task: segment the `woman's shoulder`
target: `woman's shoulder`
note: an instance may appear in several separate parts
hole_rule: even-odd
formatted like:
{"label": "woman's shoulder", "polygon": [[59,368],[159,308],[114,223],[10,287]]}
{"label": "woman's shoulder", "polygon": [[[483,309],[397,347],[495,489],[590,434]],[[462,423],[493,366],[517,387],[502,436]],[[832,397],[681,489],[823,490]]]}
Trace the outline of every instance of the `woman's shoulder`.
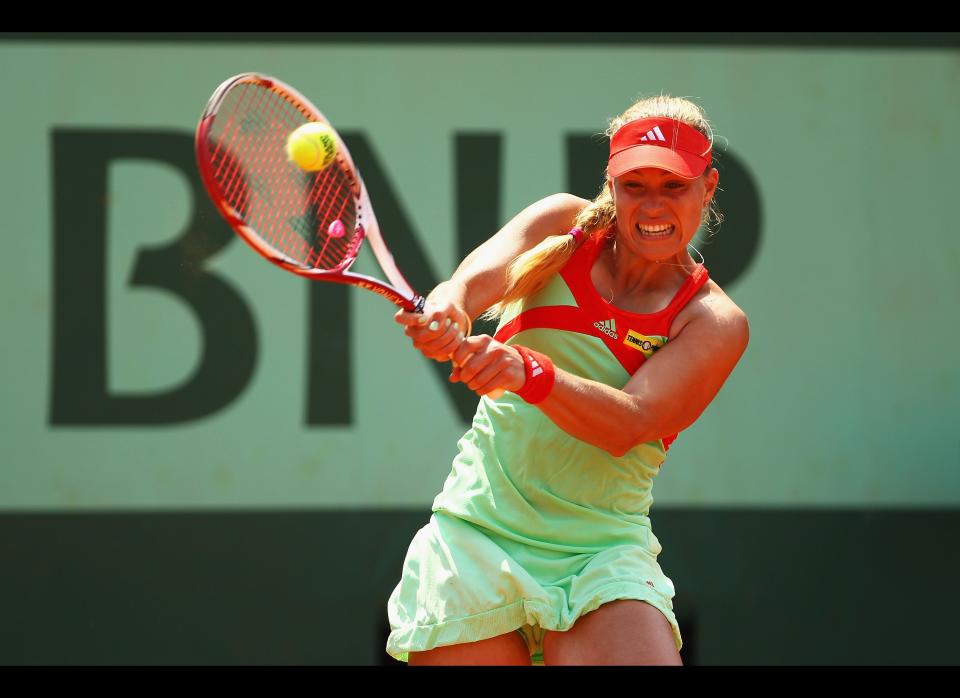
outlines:
{"label": "woman's shoulder", "polygon": [[708,278],[704,284],[676,316],[671,328],[671,337],[678,335],[688,323],[695,322],[699,324],[714,323],[733,328],[739,325],[746,325],[747,321],[746,313],[733,301],[713,279]]}
{"label": "woman's shoulder", "polygon": [[517,253],[530,249],[551,235],[559,235],[572,229],[579,213],[590,202],[568,193],[560,193],[547,196],[532,203],[517,215],[506,228],[513,231],[510,236],[518,235],[522,241]]}
{"label": "woman's shoulder", "polygon": [[548,196],[545,200],[551,201],[556,206],[568,210],[581,210],[592,202],[588,200],[570,193],[560,192]]}
{"label": "woman's shoulder", "polygon": [[708,292],[703,300],[703,304],[715,314],[727,318],[741,318],[746,319],[746,312],[730,298],[716,282],[710,279],[703,286],[708,288]]}
{"label": "woman's shoulder", "polygon": [[590,201],[569,193],[555,193],[544,198],[534,204],[540,209],[545,217],[571,223],[583,209],[590,204]]}

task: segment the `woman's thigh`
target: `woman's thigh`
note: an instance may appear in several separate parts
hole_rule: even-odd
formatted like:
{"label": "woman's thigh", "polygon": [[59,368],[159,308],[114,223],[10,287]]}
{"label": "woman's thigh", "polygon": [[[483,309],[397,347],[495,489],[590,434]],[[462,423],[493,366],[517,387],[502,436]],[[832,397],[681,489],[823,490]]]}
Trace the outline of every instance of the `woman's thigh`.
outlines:
{"label": "woman's thigh", "polygon": [[515,630],[508,633],[481,641],[448,645],[421,652],[409,652],[408,664],[412,666],[445,665],[531,665],[531,659],[526,642]]}
{"label": "woman's thigh", "polygon": [[545,665],[682,665],[671,625],[656,607],[640,600],[619,600],[607,603],[577,619],[573,627],[564,632],[547,632],[543,641],[543,656]]}

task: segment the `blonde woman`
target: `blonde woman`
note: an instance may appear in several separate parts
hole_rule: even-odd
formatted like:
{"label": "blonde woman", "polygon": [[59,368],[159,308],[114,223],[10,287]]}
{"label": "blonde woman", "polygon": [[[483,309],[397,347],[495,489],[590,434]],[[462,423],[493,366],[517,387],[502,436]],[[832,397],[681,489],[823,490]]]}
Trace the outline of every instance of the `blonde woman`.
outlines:
{"label": "blonde woman", "polygon": [[[414,535],[387,609],[391,628],[386,651],[408,664],[680,664],[681,634],[673,612],[674,585],[656,562],[661,548],[649,522],[652,482],[678,433],[690,426],[713,400],[746,349],[749,333],[747,318],[687,251],[697,229],[717,215],[711,204],[719,179],[712,160],[713,132],[700,109],[689,100],[662,96],[639,101],[611,122],[607,178],[594,202],[566,194],[553,195],[528,207],[473,252],[428,297],[423,317],[401,311],[395,316],[417,348],[431,359],[455,362],[451,377],[482,396],[471,429],[460,439],[452,470],[434,501],[429,522]],[[496,336],[469,336],[473,318],[499,318]]]}

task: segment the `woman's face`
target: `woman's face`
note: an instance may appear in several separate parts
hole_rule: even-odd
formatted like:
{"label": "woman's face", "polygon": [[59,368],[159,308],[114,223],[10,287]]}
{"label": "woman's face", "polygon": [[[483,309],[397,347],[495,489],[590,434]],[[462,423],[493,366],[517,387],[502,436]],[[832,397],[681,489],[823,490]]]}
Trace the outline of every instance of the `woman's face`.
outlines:
{"label": "woman's face", "polygon": [[714,194],[718,180],[718,171],[711,167],[706,174],[691,180],[657,168],[643,168],[630,171],[612,179],[610,186],[616,208],[618,243],[634,254],[650,260],[668,259],[684,251],[694,236],[701,223],[703,210]]}

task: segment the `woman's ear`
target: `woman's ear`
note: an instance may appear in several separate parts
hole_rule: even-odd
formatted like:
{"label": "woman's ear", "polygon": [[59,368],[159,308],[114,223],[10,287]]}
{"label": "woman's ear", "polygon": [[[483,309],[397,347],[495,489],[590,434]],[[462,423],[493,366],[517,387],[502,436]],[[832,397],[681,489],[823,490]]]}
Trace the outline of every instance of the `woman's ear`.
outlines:
{"label": "woman's ear", "polygon": [[718,184],[719,176],[719,171],[715,168],[712,167],[706,178],[706,191],[703,205],[706,206],[710,203],[715,193]]}

